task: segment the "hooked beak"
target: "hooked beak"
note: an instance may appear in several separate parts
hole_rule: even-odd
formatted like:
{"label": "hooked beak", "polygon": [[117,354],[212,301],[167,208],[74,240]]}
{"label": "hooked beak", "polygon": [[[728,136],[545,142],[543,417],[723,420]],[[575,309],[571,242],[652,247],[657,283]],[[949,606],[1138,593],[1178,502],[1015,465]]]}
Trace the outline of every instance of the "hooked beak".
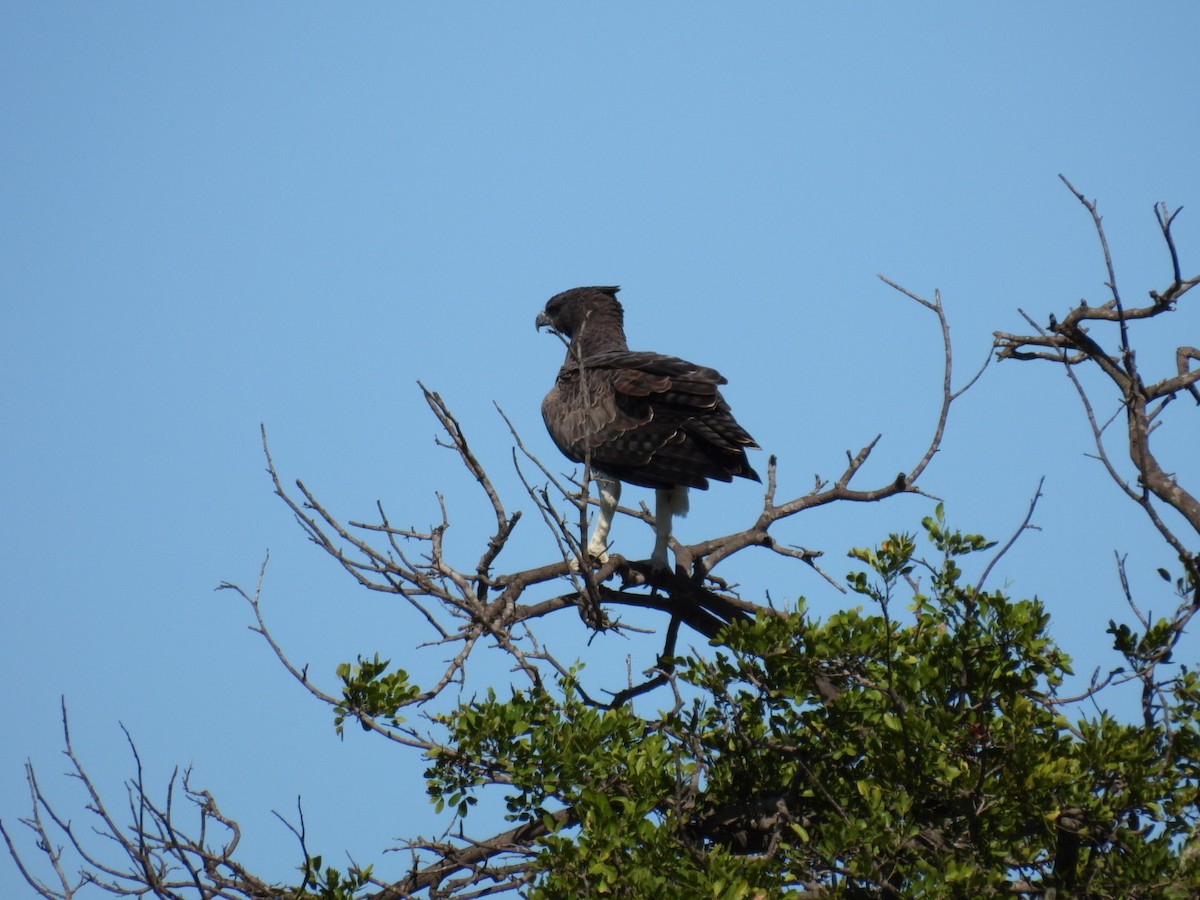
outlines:
{"label": "hooked beak", "polygon": [[552,322],[545,312],[544,310],[538,313],[535,322],[535,330],[540,331],[543,327],[548,328],[553,331],[556,331]]}

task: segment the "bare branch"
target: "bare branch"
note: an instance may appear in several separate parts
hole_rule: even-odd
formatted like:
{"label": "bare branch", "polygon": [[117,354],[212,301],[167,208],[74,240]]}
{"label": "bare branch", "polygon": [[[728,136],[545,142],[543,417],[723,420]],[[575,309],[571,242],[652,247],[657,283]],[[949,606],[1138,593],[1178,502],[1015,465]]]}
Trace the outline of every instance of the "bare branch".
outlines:
{"label": "bare branch", "polygon": [[[1189,346],[1178,347],[1175,354],[1176,376],[1146,386],[1141,379],[1130,335],[1131,324],[1173,311],[1178,300],[1200,281],[1200,276],[1182,280],[1179,257],[1170,228],[1180,210],[1168,215],[1165,204],[1155,205],[1155,215],[1171,258],[1172,281],[1163,292],[1151,291],[1149,306],[1129,308],[1124,303],[1117,286],[1112,257],[1096,203],[1085,198],[1066,178],[1059,177],[1090,213],[1104,256],[1109,298],[1099,306],[1082,303],[1070,309],[1061,322],[1052,314],[1045,329],[1026,317],[1037,333],[1023,336],[996,331],[994,344],[999,359],[1045,359],[1059,362],[1078,393],[1093,434],[1098,457],[1115,483],[1141,508],[1165,540],[1173,547],[1194,584],[1200,579],[1200,500],[1162,467],[1151,445],[1151,436],[1166,405],[1185,391],[1200,403],[1200,370],[1192,370],[1189,363],[1200,358],[1200,352]],[[1098,423],[1090,397],[1073,369],[1088,362],[1105,375],[1115,388],[1126,420],[1125,444],[1136,475],[1130,480],[1121,474],[1105,446],[1105,426]],[[1115,323],[1118,327],[1117,350],[1109,353],[1088,331],[1088,323]],[[1190,537],[1184,540],[1160,513],[1160,506],[1174,510],[1190,528]],[[1195,601],[1200,604],[1200,586]]]}
{"label": "bare branch", "polygon": [[1030,524],[1039,499],[1043,496],[1041,492],[1045,478],[1040,478],[1033,497],[1030,502],[1025,516],[1018,528],[1000,550],[991,559],[980,576],[975,588],[976,593],[981,592],[988,576],[994,567],[1014,545],[1021,535],[1026,531],[1037,527]]}
{"label": "bare branch", "polygon": [[[171,900],[192,896],[204,900],[266,900],[280,896],[277,889],[247,872],[233,857],[241,834],[236,822],[222,814],[210,794],[190,788],[189,773],[174,771],[167,785],[165,804],[159,805],[148,795],[141,761],[131,737],[126,733],[135,766],[135,778],[126,784],[130,824],[123,826],[109,809],[73,747],[64,703],[62,715],[65,753],[71,765],[70,775],[83,786],[87,799],[86,810],[95,820],[92,832],[104,839],[103,847],[116,849],[120,862],[106,861],[88,849],[69,820],[58,815],[36,779],[32,765],[26,767],[33,812],[23,823],[34,832],[36,844],[55,872],[58,883],[55,887],[37,878],[25,863],[10,834],[0,826],[10,851],[27,883],[45,900],[73,900],[85,887],[94,886],[117,897],[154,897]],[[178,822],[174,810],[175,785],[180,783],[197,816],[196,831],[189,835]],[[67,878],[63,847],[53,837],[57,831],[81,862],[77,880]]]}

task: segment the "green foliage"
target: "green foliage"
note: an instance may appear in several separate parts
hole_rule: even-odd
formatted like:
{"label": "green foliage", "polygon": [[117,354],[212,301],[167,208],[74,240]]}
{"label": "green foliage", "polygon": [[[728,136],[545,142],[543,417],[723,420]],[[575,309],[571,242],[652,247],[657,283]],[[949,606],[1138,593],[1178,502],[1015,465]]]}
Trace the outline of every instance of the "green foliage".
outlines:
{"label": "green foliage", "polygon": [[453,752],[438,753],[427,773],[430,793],[439,809],[449,806],[464,816],[475,801],[474,791],[483,784],[502,783],[507,791],[509,818],[517,822],[546,821],[551,810],[566,805],[573,811],[571,828],[554,828],[540,843],[539,863],[543,874],[533,897],[602,896],[641,898],[708,897],[732,900],[749,897],[752,884],[769,878],[759,864],[741,859],[724,849],[707,850],[680,830],[683,822],[666,814],[664,799],[675,796],[698,773],[673,730],[660,720],[646,721],[627,707],[604,709],[583,702],[572,678],[566,678],[555,695],[541,690],[515,691],[502,702],[493,691],[440,720],[450,729]]}
{"label": "green foliage", "polygon": [[634,797],[659,796],[673,789],[672,753],[664,736],[626,707],[606,711],[583,703],[568,678],[559,697],[542,690],[517,691],[501,702],[490,689],[485,699],[467,704],[439,720],[449,727],[454,754],[440,753],[427,773],[430,793],[439,809],[449,805],[465,816],[472,789],[499,779],[511,790],[507,803],[511,818],[519,822],[541,818],[551,798],[570,804],[582,820],[618,815],[636,818],[649,814],[657,804]]}
{"label": "green foliage", "polygon": [[[977,588],[963,574],[967,560],[993,544],[946,527],[940,506],[922,525],[932,553],[921,559],[913,535],[893,535],[876,547],[851,550],[849,556],[864,566],[846,579],[865,604],[817,621],[800,612],[766,615],[725,631],[715,651],[676,660],[674,707],[646,718],[627,706],[607,710],[588,703],[571,675],[552,688],[486,695],[441,718],[449,738],[428,767],[429,790],[437,805],[465,816],[484,789],[503,790],[510,820],[554,824],[537,842],[539,875],[532,896],[766,898],[799,886],[831,896],[1011,896],[1016,893],[1098,897],[1192,897],[1200,890],[1200,848],[1195,839],[1200,761],[1200,678],[1187,669],[1157,687],[1156,714],[1137,724],[1122,724],[1104,713],[1073,722],[1055,693],[1071,670],[1069,660],[1048,635],[1049,618],[1041,602]],[[1114,625],[1116,648],[1138,667],[1162,658],[1171,635],[1156,623],[1141,637]],[[571,811],[566,825],[549,817],[563,808]]]}
{"label": "green foliage", "polygon": [[370,730],[370,723],[361,720],[362,716],[384,720],[388,725],[397,726],[405,720],[399,714],[400,709],[416,700],[421,693],[420,688],[409,683],[407,673],[402,670],[386,674],[390,660],[380,660],[378,653],[368,662],[360,656],[355,666],[345,663],[339,664],[335,672],[342,683],[343,701],[334,707],[335,716],[334,723],[337,735],[344,736],[344,723],[347,718],[359,718],[364,730]]}
{"label": "green foliage", "polygon": [[293,894],[295,900],[355,900],[356,895],[370,883],[371,866],[362,869],[352,868],[344,874],[332,867],[327,867],[322,871],[322,856],[315,856],[308,859],[302,869],[304,878],[300,889]]}

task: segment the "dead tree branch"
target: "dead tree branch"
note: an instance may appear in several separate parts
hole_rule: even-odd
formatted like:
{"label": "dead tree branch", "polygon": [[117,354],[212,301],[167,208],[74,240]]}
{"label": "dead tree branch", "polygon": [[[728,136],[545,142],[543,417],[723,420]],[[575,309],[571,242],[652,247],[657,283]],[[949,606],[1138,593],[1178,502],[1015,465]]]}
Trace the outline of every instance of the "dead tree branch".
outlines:
{"label": "dead tree branch", "polygon": [[[136,748],[126,732],[137,775],[126,784],[128,824],[120,822],[124,815],[110,809],[73,748],[64,702],[62,718],[65,753],[70,763],[70,775],[81,784],[87,798],[86,809],[94,821],[90,829],[81,830],[56,810],[38,782],[32,764],[26,766],[32,813],[19,821],[33,833],[36,844],[49,859],[57,883],[50,884],[35,876],[24,862],[9,831],[0,822],[0,830],[26,882],[45,900],[72,900],[90,885],[117,897],[153,897],[175,900],[186,897],[201,900],[267,900],[281,896],[277,889],[251,874],[233,858],[241,837],[237,823],[221,813],[211,793],[191,787],[189,770],[172,772],[163,804],[151,799]],[[198,821],[193,832],[179,822],[177,795],[181,791]],[[66,854],[77,860],[78,874],[68,876]],[[96,835],[106,839],[100,843],[101,853],[93,849],[89,839]]]}
{"label": "dead tree branch", "polygon": [[[1131,325],[1171,313],[1200,279],[1200,275],[1183,280],[1177,248],[1170,229],[1181,209],[1169,213],[1164,203],[1155,206],[1155,215],[1171,259],[1171,281],[1163,291],[1149,291],[1149,304],[1129,307],[1121,297],[1108,240],[1095,202],[1089,200],[1064,177],[1063,182],[1091,215],[1104,259],[1109,297],[1097,306],[1083,301],[1060,319],[1051,313],[1045,326],[1037,325],[1029,316],[1025,317],[1035,329],[1035,334],[995,333],[995,348],[998,359],[1058,361],[1078,393],[1091,428],[1097,456],[1116,484],[1141,508],[1167,543],[1174,549],[1196,592],[1195,603],[1200,602],[1200,500],[1160,464],[1150,438],[1166,405],[1185,392],[1200,402],[1200,368],[1190,368],[1193,361],[1200,360],[1200,351],[1189,345],[1175,350],[1175,375],[1149,384],[1144,380],[1131,339]],[[1094,412],[1095,404],[1074,370],[1085,363],[1094,366],[1114,386],[1126,423],[1124,443],[1135,473],[1132,481],[1122,476],[1106,445],[1106,423],[1101,424]],[[1116,325],[1116,346],[1108,349],[1091,332],[1092,325]],[[1185,537],[1161,513],[1168,508],[1180,516],[1188,529]]]}

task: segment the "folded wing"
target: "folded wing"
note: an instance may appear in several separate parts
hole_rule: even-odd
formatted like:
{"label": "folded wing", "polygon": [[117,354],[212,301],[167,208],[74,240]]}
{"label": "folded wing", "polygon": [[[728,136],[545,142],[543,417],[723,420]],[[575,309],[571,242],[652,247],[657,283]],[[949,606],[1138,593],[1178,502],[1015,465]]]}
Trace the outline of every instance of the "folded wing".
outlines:
{"label": "folded wing", "polygon": [[745,449],[758,447],[749,434],[736,422],[718,388],[726,381],[716,370],[657,353],[617,350],[593,354],[581,362],[569,361],[560,371],[555,385],[541,405],[548,432],[563,453],[576,462],[589,462],[592,467],[629,483],[656,488],[688,487],[707,488],[710,479],[728,482],[735,476],[761,480],[747,460]]}

